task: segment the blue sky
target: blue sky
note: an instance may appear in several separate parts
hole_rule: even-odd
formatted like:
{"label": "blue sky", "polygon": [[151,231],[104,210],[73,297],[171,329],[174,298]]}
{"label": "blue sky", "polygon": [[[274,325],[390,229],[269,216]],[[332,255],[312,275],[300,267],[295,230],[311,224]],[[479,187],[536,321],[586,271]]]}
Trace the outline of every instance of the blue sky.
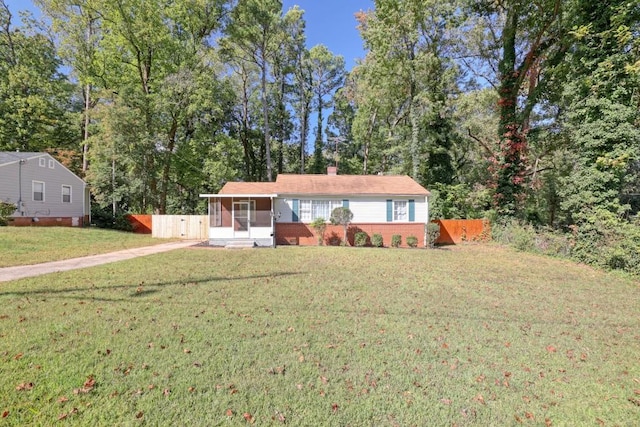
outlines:
{"label": "blue sky", "polygon": [[356,12],[375,8],[372,0],[283,0],[283,7],[285,11],[297,4],[305,12],[304,17],[306,22],[307,44],[309,48],[318,44],[324,44],[335,54],[344,56],[347,70],[351,70],[355,64],[357,59],[364,57],[363,43],[357,28],[357,22],[354,16]]}
{"label": "blue sky", "polygon": [[[306,30],[307,34],[307,44],[309,48],[318,44],[324,44],[335,54],[344,56],[347,70],[351,70],[358,58],[363,58],[364,53],[362,40],[356,28],[357,23],[354,14],[361,10],[374,9],[373,0],[283,0],[283,8],[285,12],[296,4],[305,11],[304,17],[307,24]],[[28,10],[35,12],[35,8],[31,0],[5,0],[15,18],[18,18],[18,10]]]}

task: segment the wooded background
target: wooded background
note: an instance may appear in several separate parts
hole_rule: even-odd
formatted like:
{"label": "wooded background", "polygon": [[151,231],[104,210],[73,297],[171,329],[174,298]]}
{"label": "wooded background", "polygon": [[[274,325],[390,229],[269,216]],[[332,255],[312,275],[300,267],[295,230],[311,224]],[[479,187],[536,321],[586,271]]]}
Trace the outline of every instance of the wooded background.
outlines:
{"label": "wooded background", "polygon": [[215,193],[229,180],[272,181],[278,173],[324,173],[326,165],[336,165],[343,174],[408,174],[431,191],[434,218],[510,218],[576,235],[578,230],[619,229],[633,223],[640,206],[640,5],[635,1],[549,0],[375,0],[373,9],[355,16],[367,54],[352,70],[345,70],[345,61],[322,45],[306,48],[304,11],[296,7],[285,11],[278,0],[34,0],[44,19],[22,16],[19,26],[4,0],[0,0],[0,150],[49,151],[90,184],[96,208],[114,212],[190,214],[207,212],[200,193]]}

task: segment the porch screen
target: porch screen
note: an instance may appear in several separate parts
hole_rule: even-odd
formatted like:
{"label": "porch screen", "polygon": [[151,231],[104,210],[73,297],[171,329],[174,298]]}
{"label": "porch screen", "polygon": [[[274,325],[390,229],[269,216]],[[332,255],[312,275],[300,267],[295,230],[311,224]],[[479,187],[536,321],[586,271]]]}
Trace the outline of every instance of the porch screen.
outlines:
{"label": "porch screen", "polygon": [[210,227],[220,227],[222,222],[221,203],[220,199],[216,198],[217,199],[211,199],[210,204]]}

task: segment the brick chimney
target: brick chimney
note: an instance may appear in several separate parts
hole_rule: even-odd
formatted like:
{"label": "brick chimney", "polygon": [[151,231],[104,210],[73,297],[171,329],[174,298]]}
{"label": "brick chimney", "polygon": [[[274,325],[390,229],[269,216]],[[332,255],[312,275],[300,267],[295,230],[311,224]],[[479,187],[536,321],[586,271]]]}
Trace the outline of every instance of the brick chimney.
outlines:
{"label": "brick chimney", "polygon": [[333,176],[337,175],[337,167],[335,166],[328,166],[327,169],[327,175],[329,176]]}

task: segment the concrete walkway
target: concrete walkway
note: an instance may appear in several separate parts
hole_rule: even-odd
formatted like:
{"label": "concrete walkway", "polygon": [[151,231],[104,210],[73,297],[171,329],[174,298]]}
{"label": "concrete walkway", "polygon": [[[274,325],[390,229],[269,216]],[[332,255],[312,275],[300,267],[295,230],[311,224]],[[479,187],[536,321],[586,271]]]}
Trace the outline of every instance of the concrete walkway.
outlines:
{"label": "concrete walkway", "polygon": [[4,282],[23,278],[36,276],[55,272],[59,272],[83,268],[120,261],[142,256],[198,245],[201,242],[195,241],[181,241],[128,249],[115,252],[57,261],[39,264],[0,268],[0,282]]}

